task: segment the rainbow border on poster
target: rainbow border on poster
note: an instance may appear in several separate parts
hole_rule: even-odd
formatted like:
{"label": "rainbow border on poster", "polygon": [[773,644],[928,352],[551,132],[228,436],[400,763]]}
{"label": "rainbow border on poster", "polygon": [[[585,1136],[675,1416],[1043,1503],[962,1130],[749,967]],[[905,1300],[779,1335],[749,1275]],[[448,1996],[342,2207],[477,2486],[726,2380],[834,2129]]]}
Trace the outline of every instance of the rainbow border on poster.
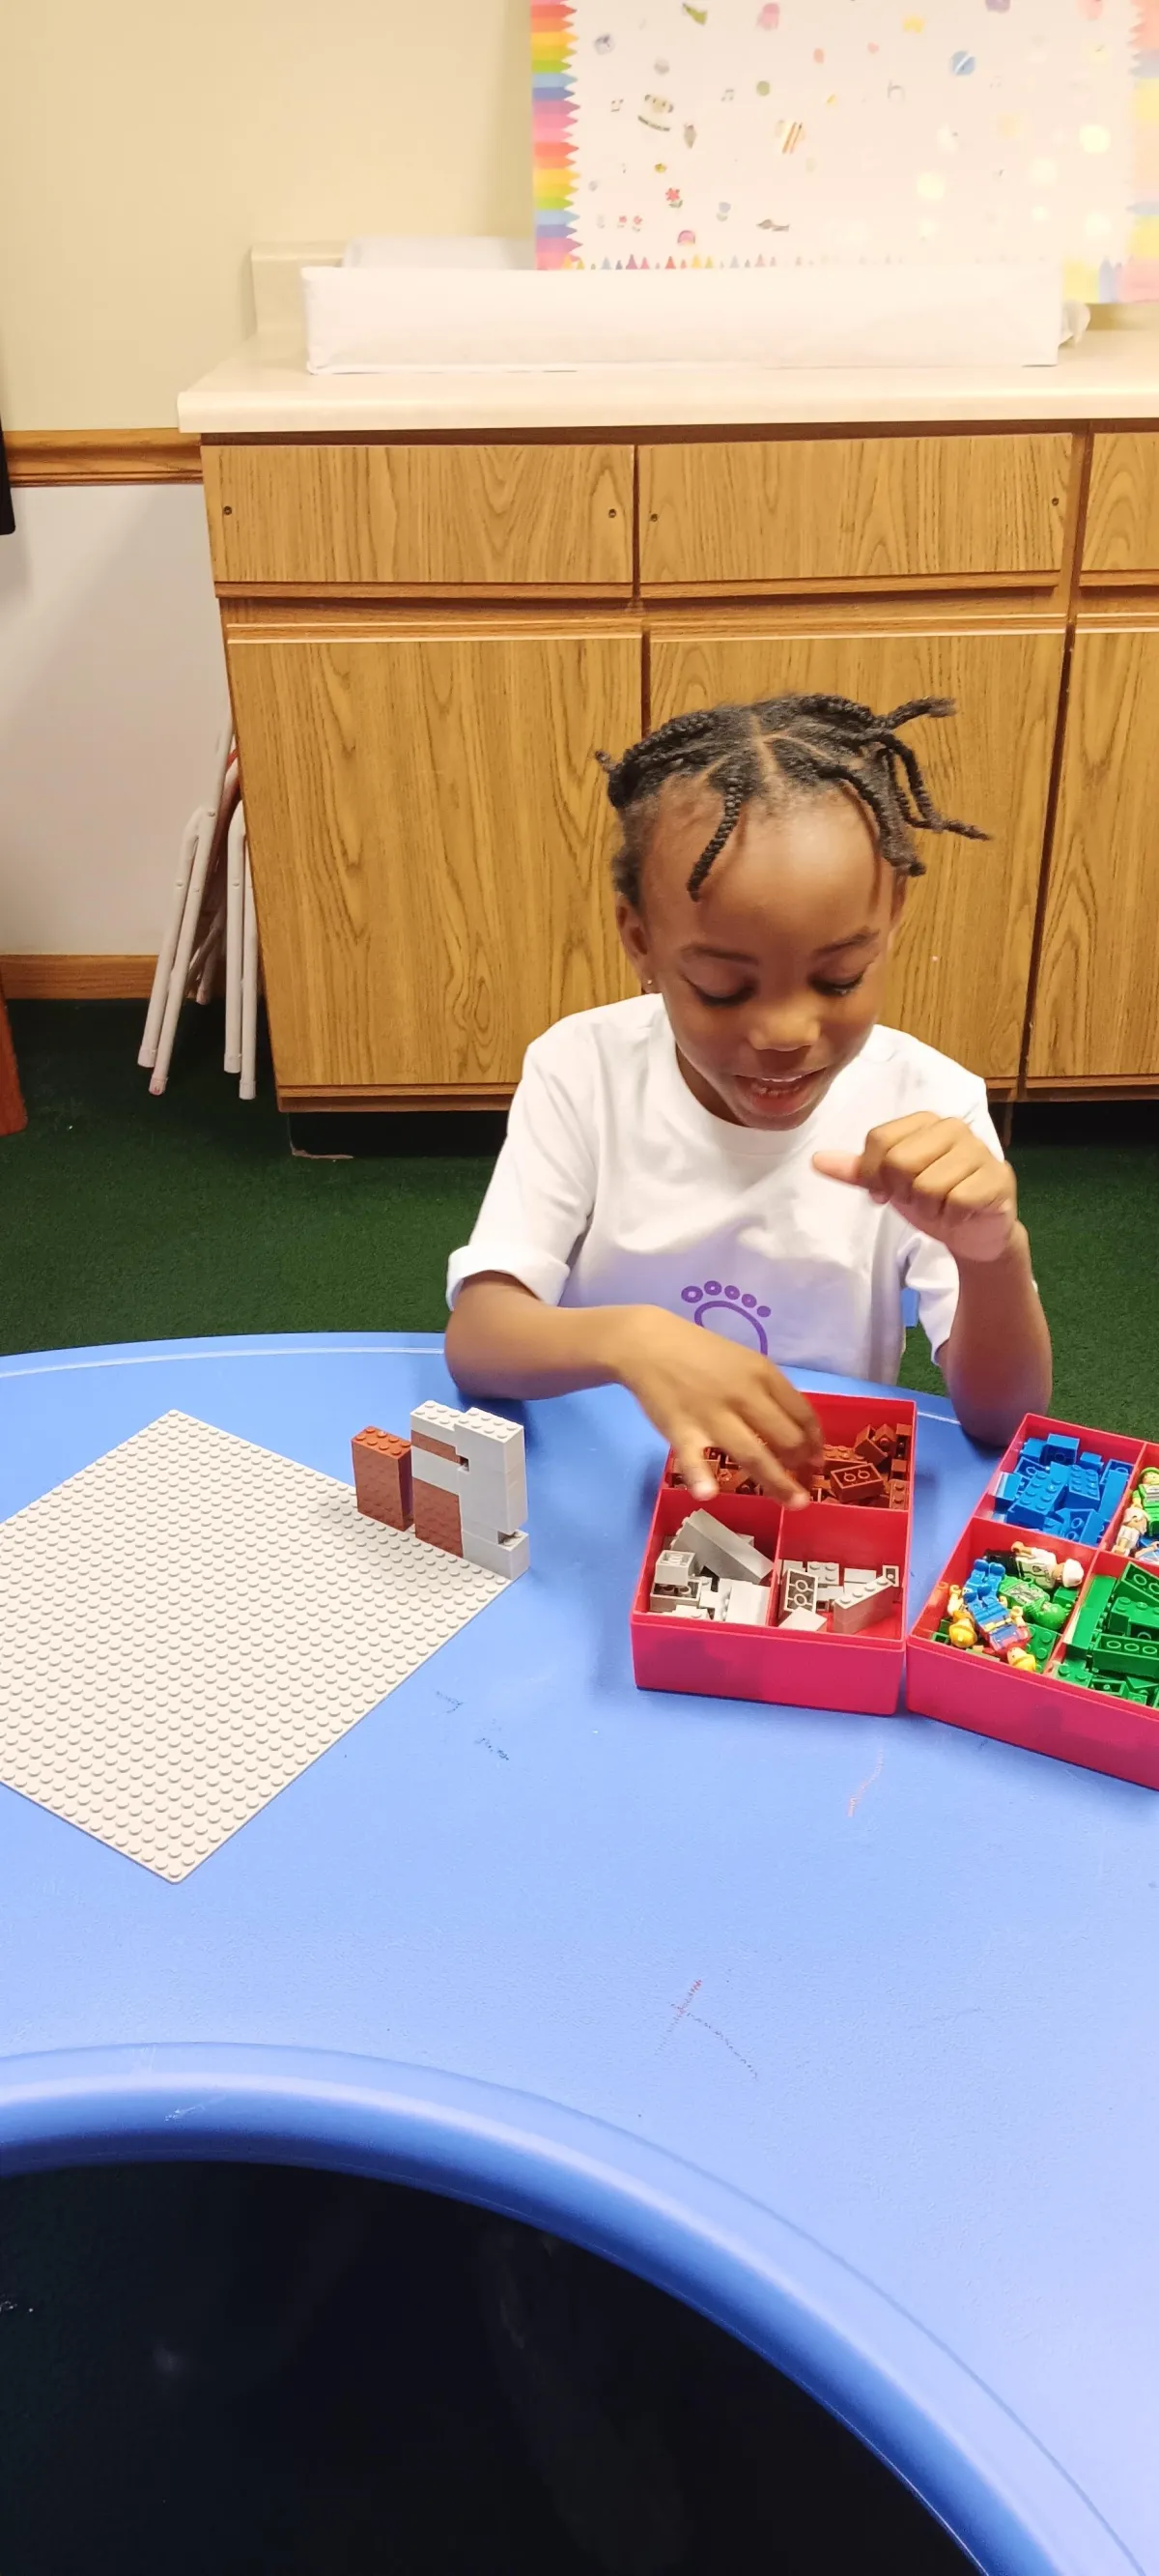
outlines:
{"label": "rainbow border on poster", "polygon": [[1159,0],[1138,0],[1134,35],[1133,90],[1133,170],[1134,192],[1131,204],[1132,226],[1126,260],[1120,264],[1107,264],[1100,270],[1097,291],[1101,301],[1159,301]]}
{"label": "rainbow border on poster", "polygon": [[533,191],[536,267],[547,271],[579,265],[572,220],[575,179],[572,131],[576,112],[573,95],[574,29],[575,10],[570,0],[531,0]]}

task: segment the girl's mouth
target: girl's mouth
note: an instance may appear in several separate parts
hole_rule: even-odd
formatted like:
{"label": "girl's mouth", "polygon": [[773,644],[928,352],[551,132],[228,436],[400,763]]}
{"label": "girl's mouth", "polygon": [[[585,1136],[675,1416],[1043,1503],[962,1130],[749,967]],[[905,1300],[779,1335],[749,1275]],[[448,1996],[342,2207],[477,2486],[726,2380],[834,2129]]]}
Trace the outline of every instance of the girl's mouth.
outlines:
{"label": "girl's mouth", "polygon": [[760,1121],[781,1119],[796,1114],[809,1102],[825,1078],[828,1068],[811,1068],[791,1076],[758,1078],[738,1075],[734,1077],[736,1089],[747,1108]]}

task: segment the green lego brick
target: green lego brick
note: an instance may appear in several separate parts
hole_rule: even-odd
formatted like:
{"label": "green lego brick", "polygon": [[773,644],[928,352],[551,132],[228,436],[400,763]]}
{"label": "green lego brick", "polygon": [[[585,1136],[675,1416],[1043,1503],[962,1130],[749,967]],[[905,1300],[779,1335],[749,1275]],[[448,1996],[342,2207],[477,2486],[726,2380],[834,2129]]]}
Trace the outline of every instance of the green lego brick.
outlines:
{"label": "green lego brick", "polygon": [[1101,1629],[1107,1608],[1116,1588],[1116,1577],[1091,1577],[1082,1597],[1069,1643],[1080,1654],[1086,1653]]}
{"label": "green lego brick", "polygon": [[1087,1687],[1091,1685],[1093,1677],[1087,1659],[1083,1654],[1068,1654],[1064,1656],[1053,1674],[1052,1678]]}
{"label": "green lego brick", "polygon": [[1147,1682],[1159,1682],[1159,1639],[1154,1642],[1137,1638],[1113,1638],[1102,1635],[1089,1648],[1090,1663],[1098,1674],[1133,1675]]}
{"label": "green lego brick", "polygon": [[1148,1623],[1159,1623],[1159,1578],[1140,1566],[1129,1564],[1117,1581],[1117,1593],[1122,1602],[1130,1601],[1133,1606],[1133,1614],[1147,1615]]}
{"label": "green lego brick", "polygon": [[1028,1650],[1034,1655],[1040,1670],[1044,1668],[1049,1655],[1058,1642],[1057,1631],[1036,1624],[1030,1626]]}

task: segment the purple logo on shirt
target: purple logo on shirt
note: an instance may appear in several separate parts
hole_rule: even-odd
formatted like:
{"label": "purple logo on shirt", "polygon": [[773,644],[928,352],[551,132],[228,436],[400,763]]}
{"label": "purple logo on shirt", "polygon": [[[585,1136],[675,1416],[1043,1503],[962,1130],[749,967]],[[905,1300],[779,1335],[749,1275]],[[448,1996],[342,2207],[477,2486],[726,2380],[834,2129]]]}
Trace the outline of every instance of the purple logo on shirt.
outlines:
{"label": "purple logo on shirt", "polygon": [[715,1279],[708,1279],[702,1284],[687,1284],[681,1291],[682,1300],[693,1309],[691,1320],[732,1340],[743,1343],[752,1340],[763,1356],[768,1356],[768,1343],[763,1327],[771,1312],[769,1305],[758,1304],[756,1297],[732,1284],[723,1284]]}

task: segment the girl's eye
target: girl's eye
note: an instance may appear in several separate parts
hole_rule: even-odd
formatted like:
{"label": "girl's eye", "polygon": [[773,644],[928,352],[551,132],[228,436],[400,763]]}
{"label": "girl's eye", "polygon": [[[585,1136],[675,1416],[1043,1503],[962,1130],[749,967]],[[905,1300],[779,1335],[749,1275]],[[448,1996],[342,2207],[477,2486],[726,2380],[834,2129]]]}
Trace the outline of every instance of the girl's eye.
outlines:
{"label": "girl's eye", "polygon": [[734,1006],[748,997],[749,988],[741,988],[734,992],[724,994],[710,993],[692,984],[691,989],[699,1001],[709,1008]]}
{"label": "girl's eye", "polygon": [[820,993],[828,997],[844,998],[856,991],[864,979],[864,970],[852,979],[840,982],[827,981],[819,978],[814,978],[814,987]]}

